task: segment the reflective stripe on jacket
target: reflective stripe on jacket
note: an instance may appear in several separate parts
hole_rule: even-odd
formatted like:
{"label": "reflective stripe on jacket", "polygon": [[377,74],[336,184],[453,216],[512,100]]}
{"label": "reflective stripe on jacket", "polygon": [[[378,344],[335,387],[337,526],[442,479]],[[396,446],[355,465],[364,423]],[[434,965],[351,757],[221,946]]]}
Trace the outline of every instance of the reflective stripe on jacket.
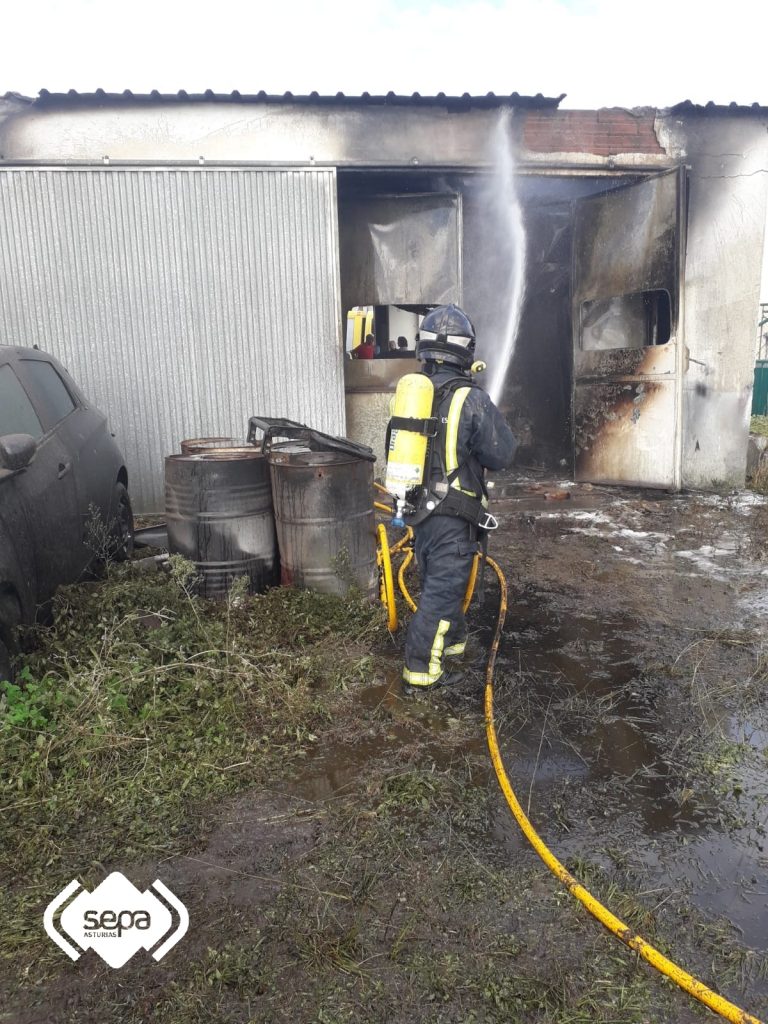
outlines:
{"label": "reflective stripe on jacket", "polygon": [[[508,468],[512,463],[518,443],[504,418],[486,392],[477,386],[460,387],[443,396],[437,411],[440,427],[435,443],[438,449],[431,461],[431,485],[444,479],[440,455],[448,477],[459,468],[459,473],[452,486],[481,498],[485,468],[494,471]],[[436,391],[453,380],[465,378],[443,365],[431,378]]]}

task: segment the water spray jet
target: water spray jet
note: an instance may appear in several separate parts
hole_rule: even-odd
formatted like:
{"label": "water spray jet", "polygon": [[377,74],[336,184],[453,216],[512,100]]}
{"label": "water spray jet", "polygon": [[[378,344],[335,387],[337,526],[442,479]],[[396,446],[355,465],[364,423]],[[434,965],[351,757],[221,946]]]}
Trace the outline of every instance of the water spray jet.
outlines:
{"label": "water spray jet", "polygon": [[525,295],[526,235],[521,205],[518,197],[516,167],[511,136],[512,111],[506,110],[501,113],[494,131],[492,143],[493,173],[489,198],[489,214],[495,223],[492,234],[498,237],[498,249],[496,256],[504,267],[504,283],[499,300],[507,309],[498,343],[489,352],[491,365],[487,387],[491,399],[498,404],[509,367],[513,358]]}

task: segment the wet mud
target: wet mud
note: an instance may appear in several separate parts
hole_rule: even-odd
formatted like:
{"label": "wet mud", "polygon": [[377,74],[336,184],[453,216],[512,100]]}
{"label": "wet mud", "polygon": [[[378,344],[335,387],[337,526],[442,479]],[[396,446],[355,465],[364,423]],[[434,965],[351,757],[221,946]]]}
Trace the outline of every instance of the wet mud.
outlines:
{"label": "wet mud", "polygon": [[[115,864],[138,884],[160,877],[187,903],[193,924],[180,952],[148,970],[140,962],[116,973],[91,959],[22,994],[14,1021],[143,1022],[335,1021],[573,1024],[693,1024],[713,1017],[625,951],[551,877],[523,838],[498,788],[486,750],[483,705],[485,659],[498,608],[496,583],[487,572],[484,598],[473,603],[463,681],[448,689],[406,698],[400,680],[403,634],[380,639],[359,686],[328,695],[328,717],[269,786],[204,807],[189,825],[196,841],[161,857]],[[768,814],[768,640],[768,502],[751,495],[671,495],[536,481],[497,481],[495,511],[501,524],[489,547],[508,579],[510,601],[495,678],[495,717],[505,766],[521,803],[551,850],[611,910],[682,966],[763,1019],[768,1019],[768,863],[766,825]]]}
{"label": "wet mud", "polygon": [[[768,598],[768,504],[749,493],[729,496],[674,496],[567,485],[568,503],[550,501],[553,485],[502,484],[497,490],[501,527],[491,546],[510,581],[510,603],[496,678],[496,711],[504,761],[520,798],[544,838],[563,861],[629,865],[642,891],[660,894],[661,903],[683,894],[706,916],[727,921],[746,945],[759,952],[768,948],[768,856],[765,843],[768,812],[768,653],[764,624]],[[441,768],[457,755],[455,747],[443,750],[441,740],[458,718],[473,718],[475,731],[463,748],[480,756],[485,749],[481,712],[483,654],[495,616],[496,588],[489,584],[483,606],[472,613],[473,638],[464,683],[453,691],[410,700],[402,696],[397,658],[382,656],[387,681],[359,692],[361,704],[384,711],[391,724],[386,734],[336,743],[317,753],[296,785],[297,793],[319,800],[343,790],[365,765],[396,749],[413,752],[414,743]],[[491,833],[512,858],[527,845],[506,806],[498,805]],[[494,787],[492,772],[476,771],[475,785]]]}

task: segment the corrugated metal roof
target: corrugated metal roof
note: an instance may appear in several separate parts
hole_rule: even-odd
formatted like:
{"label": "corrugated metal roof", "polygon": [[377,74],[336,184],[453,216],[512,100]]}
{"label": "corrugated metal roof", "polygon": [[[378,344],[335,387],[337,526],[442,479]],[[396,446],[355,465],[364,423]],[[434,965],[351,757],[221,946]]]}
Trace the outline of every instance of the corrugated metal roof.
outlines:
{"label": "corrugated metal roof", "polygon": [[[327,106],[352,104],[371,105],[434,106],[452,109],[491,108],[510,106],[525,108],[556,108],[565,96],[546,97],[539,93],[534,96],[527,96],[514,92],[507,96],[496,95],[492,92],[482,95],[451,95],[441,92],[433,96],[422,95],[418,91],[406,96],[391,91],[382,95],[375,95],[365,92],[359,95],[347,95],[341,92],[331,95],[322,95],[317,92],[301,95],[286,92],[281,94],[233,92],[220,94],[209,89],[201,93],[190,93],[184,90],[173,93],[162,93],[156,90],[146,93],[135,93],[130,90],[119,92],[107,92],[102,89],[84,93],[73,90],[56,93],[43,88],[37,98],[29,98],[35,106],[66,105],[133,104],[218,102],[223,103],[307,104]],[[8,93],[7,98],[24,99],[16,94]]]}
{"label": "corrugated metal roof", "polygon": [[[223,94],[210,89],[198,93],[181,90],[174,93],[163,93],[157,90],[145,93],[131,91],[111,92],[100,89],[88,93],[71,89],[63,93],[42,89],[37,97],[29,97],[13,92],[6,92],[2,99],[24,102],[37,107],[157,104],[214,103],[269,104],[297,104],[327,106],[356,104],[367,105],[433,106],[457,110],[476,108],[485,109],[507,106],[532,109],[557,109],[567,93],[552,98],[541,94],[525,95],[514,92],[508,95],[500,95],[490,92],[483,95],[462,94],[451,95],[441,92],[434,95],[386,93],[353,95],[340,92],[324,95],[314,91],[308,94],[280,93],[243,93],[237,90]],[[665,109],[668,113],[741,114],[768,114],[768,105],[756,101],[750,104],[740,104],[734,101],[724,104],[711,100],[699,104],[687,99],[665,108],[641,107],[624,109],[645,110]]]}
{"label": "corrugated metal roof", "polygon": [[768,106],[755,101],[751,104],[739,104],[733,101],[727,104],[719,104],[711,100],[703,104],[697,104],[689,100],[684,100],[669,108],[669,112],[674,114],[683,113],[730,114],[755,114],[768,113]]}

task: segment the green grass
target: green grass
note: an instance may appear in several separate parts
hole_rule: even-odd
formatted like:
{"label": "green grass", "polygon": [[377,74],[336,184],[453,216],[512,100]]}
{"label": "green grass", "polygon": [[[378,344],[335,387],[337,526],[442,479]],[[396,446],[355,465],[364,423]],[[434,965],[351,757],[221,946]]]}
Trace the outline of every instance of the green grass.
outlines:
{"label": "green grass", "polygon": [[0,870],[9,903],[0,937],[0,959],[14,960],[24,946],[40,947],[39,915],[29,909],[72,878],[103,877],[103,866],[118,857],[136,859],[195,844],[201,830],[200,808],[214,799],[282,775],[315,738],[315,730],[329,718],[335,693],[368,674],[368,660],[359,651],[384,628],[378,607],[281,588],[251,599],[236,587],[226,605],[205,602],[192,595],[189,566],[176,560],[170,575],[137,573],[128,566],[112,567],[105,582],[63,588],[56,598],[54,626],[32,632],[17,684],[0,683]]}
{"label": "green grass", "polygon": [[[225,606],[192,597],[188,567],[176,561],[171,577],[113,567],[105,581],[61,591],[54,626],[29,636],[21,687],[5,686],[0,731],[0,844],[5,902],[0,941],[6,988],[26,1011],[41,1002],[40,1018],[79,1024],[276,1024],[280,1021],[453,1024],[689,1024],[712,1018],[607,934],[540,864],[526,844],[503,839],[509,810],[485,771],[485,755],[465,753],[461,729],[435,734],[419,724],[419,710],[388,703],[372,708],[344,693],[375,678],[370,650],[388,639],[380,610],[366,604],[282,589],[250,600],[237,590]],[[42,907],[73,876],[91,888],[114,866],[162,871],[170,860],[186,882],[192,924],[181,945],[158,965],[141,956],[116,972],[87,957],[72,966],[48,940],[41,927]],[[720,985],[733,997],[766,975],[765,957],[745,948],[727,923],[708,921],[676,887],[660,894],[633,864],[632,848],[606,848],[568,861],[576,874],[625,921],[708,983]],[[305,800],[291,776],[308,749],[367,739],[378,736],[375,756],[359,761],[351,779],[327,798]],[[530,687],[499,686],[500,721],[517,722],[538,712]],[[711,746],[707,774],[727,774],[744,753],[738,744]],[[550,725],[589,713],[557,692],[546,704]],[[223,875],[194,874],[182,854],[217,859]],[[203,852],[206,830],[214,825],[235,839]],[[242,790],[235,814],[217,815],[223,797]],[[596,701],[591,713],[599,723],[616,710]],[[536,814],[550,832],[555,822],[544,802]],[[611,839],[609,823],[596,816],[599,842]],[[717,636],[736,651],[746,642],[739,634]],[[227,817],[250,817],[253,830],[238,830]],[[690,665],[680,656],[678,686],[691,676]],[[462,711],[462,719],[482,733],[482,720]],[[750,1010],[761,1013],[767,1001],[749,998]],[[693,718],[700,705],[686,696]]]}
{"label": "green grass", "polygon": [[752,416],[750,423],[750,432],[756,434],[764,436],[768,436],[768,416]]}

